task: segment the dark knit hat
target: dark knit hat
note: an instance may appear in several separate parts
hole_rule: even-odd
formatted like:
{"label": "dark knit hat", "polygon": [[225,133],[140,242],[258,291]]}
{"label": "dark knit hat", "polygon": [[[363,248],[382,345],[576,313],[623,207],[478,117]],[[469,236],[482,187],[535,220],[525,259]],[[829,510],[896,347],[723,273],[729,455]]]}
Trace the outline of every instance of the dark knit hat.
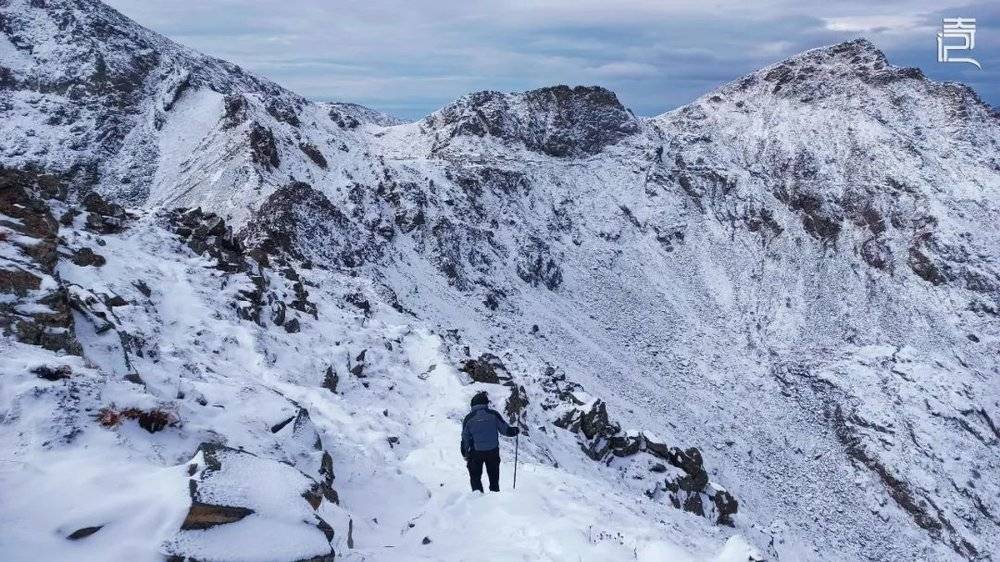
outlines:
{"label": "dark knit hat", "polygon": [[488,395],[485,391],[481,391],[475,394],[471,400],[471,406],[481,405],[485,405],[489,403],[489,399]]}

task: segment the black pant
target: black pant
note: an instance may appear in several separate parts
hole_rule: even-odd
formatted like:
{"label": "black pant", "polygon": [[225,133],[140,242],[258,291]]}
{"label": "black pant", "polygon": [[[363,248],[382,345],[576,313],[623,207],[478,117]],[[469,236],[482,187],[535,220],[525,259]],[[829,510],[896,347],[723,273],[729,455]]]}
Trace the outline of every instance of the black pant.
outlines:
{"label": "black pant", "polygon": [[489,487],[490,491],[499,492],[499,469],[500,463],[499,448],[486,451],[472,451],[469,456],[467,462],[467,467],[469,472],[472,491],[478,491],[483,492],[483,488],[481,479],[484,462],[489,481]]}

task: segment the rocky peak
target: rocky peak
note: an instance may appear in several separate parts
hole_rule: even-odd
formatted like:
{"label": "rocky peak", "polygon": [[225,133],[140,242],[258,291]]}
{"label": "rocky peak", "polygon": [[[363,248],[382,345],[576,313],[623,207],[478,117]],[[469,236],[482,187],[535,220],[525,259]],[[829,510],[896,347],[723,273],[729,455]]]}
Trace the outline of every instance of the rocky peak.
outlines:
{"label": "rocky peak", "polygon": [[816,100],[858,94],[862,88],[879,88],[906,81],[928,82],[918,68],[896,67],[890,64],[883,53],[871,42],[864,38],[810,50],[755,72],[720,89],[718,96],[748,92],[750,96],[771,95],[808,102]]}
{"label": "rocky peak", "polygon": [[338,118],[346,121],[348,128],[350,123],[347,118],[353,119],[356,123],[367,123],[379,126],[392,126],[406,123],[407,121],[390,114],[375,110],[355,103],[339,102],[331,102],[325,105],[329,107],[331,116],[336,121]]}
{"label": "rocky peak", "polygon": [[874,43],[864,38],[853,40],[808,50],[791,58],[786,62],[800,61],[828,65],[845,65],[857,68],[865,68],[880,70],[889,64],[884,54]]}
{"label": "rocky peak", "polygon": [[425,126],[443,132],[435,149],[441,149],[457,137],[494,137],[504,141],[521,142],[527,149],[557,157],[579,157],[595,154],[639,130],[638,123],[632,113],[621,104],[613,92],[598,86],[591,87],[558,85],[520,93],[506,94],[494,91],[483,91],[467,95],[425,119]]}
{"label": "rocky peak", "polygon": [[[0,47],[0,90],[6,94],[0,131],[8,138],[35,138],[28,147],[5,145],[0,154],[11,165],[34,167],[60,173],[69,180],[71,190],[85,192],[100,185],[101,191],[123,201],[141,202],[147,194],[148,179],[154,175],[154,165],[146,158],[159,150],[155,137],[183,97],[197,90],[210,90],[223,94],[250,94],[268,101],[267,110],[276,120],[291,121],[305,100],[272,83],[249,74],[233,64],[200,54],[142,27],[98,0],[10,0],[0,3]],[[32,123],[46,123],[52,135],[43,137],[30,128]],[[21,119],[7,119],[7,114],[22,115]]]}

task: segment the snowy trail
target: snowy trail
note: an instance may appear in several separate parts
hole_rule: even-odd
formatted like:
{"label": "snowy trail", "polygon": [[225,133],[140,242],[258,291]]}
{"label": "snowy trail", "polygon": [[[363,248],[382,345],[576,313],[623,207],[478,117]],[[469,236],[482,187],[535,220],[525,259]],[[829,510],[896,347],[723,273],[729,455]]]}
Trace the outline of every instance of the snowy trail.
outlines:
{"label": "snowy trail", "polygon": [[[737,535],[719,556],[695,557],[670,541],[665,529],[640,516],[629,504],[642,501],[595,488],[593,480],[538,463],[522,442],[517,490],[511,490],[514,457],[513,440],[502,440],[501,492],[482,494],[469,491],[467,473],[457,448],[464,405],[475,390],[488,390],[495,405],[501,403],[506,388],[495,385],[463,385],[457,372],[447,364],[439,349],[440,340],[424,332],[415,332],[404,341],[409,372],[397,374],[396,403],[389,406],[409,413],[404,447],[410,446],[397,463],[369,458],[356,458],[349,474],[342,474],[343,506],[360,517],[354,521],[355,549],[343,552],[346,560],[384,561],[433,560],[469,561],[487,559],[503,561],[627,560],[689,562],[697,560],[728,561],[733,552],[745,560],[748,547]],[[336,431],[343,436],[358,433],[340,425]],[[317,403],[313,410],[330,412]],[[414,377],[414,373],[427,373],[423,378]],[[391,456],[397,449],[382,450]],[[346,418],[337,416],[339,426]]]}

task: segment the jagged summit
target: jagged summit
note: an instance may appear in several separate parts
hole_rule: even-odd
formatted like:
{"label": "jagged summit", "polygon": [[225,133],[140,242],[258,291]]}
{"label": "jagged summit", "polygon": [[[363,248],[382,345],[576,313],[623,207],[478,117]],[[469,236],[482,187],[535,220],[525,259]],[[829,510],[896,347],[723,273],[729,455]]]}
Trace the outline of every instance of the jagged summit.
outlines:
{"label": "jagged summit", "polygon": [[[205,142],[210,129],[216,131],[216,149],[246,157],[203,163],[207,166],[229,168],[225,176],[242,185],[256,184],[278,168],[283,145],[321,169],[327,162],[323,150],[294,132],[301,126],[324,127],[345,131],[366,122],[378,125],[395,123],[392,118],[353,104],[315,104],[276,84],[247,72],[235,64],[196,52],[143,27],[98,0],[10,0],[0,4],[0,89],[10,94],[1,110],[0,132],[6,140],[0,148],[0,155],[7,165],[32,166],[60,174],[71,182],[74,192],[96,188],[119,200],[138,204],[177,201],[176,193],[160,190],[163,181],[175,186],[179,167],[191,172],[187,181],[204,181],[206,169],[192,165],[193,142]],[[307,126],[303,114],[308,109],[313,113]]]}
{"label": "jagged summit", "polygon": [[452,139],[465,136],[490,137],[507,142],[514,141],[521,142],[529,150],[557,157],[572,157],[596,154],[604,148],[639,130],[638,122],[632,113],[621,104],[613,92],[598,86],[591,87],[558,85],[524,92],[507,94],[494,91],[483,91],[469,94],[424,119],[426,127],[439,132],[440,139],[435,149],[440,150],[449,144]]}
{"label": "jagged summit", "polygon": [[129,111],[140,101],[145,89],[167,78],[173,73],[184,73],[189,86],[207,85],[222,93],[236,89],[255,90],[270,96],[298,97],[275,84],[246,73],[235,64],[199,53],[145,28],[98,0],[11,0],[0,6],[3,19],[2,31],[14,49],[3,57],[13,85],[42,92],[67,94],[73,100],[111,95],[118,111]]}
{"label": "jagged summit", "polygon": [[[992,126],[982,127],[981,122],[996,122],[995,111],[981,100],[973,89],[962,83],[930,81],[918,68],[893,66],[872,42],[866,39],[855,40],[809,50],[751,73],[704,95],[692,103],[657,117],[653,121],[669,128],[680,123],[701,128],[701,120],[708,119],[738,135],[759,133],[758,129],[746,129],[746,120],[784,128],[795,121],[800,138],[835,139],[874,134],[884,134],[883,142],[904,145],[923,145],[932,150],[924,131],[943,127],[962,130],[961,138],[982,146],[996,147]],[[783,135],[770,137],[766,142],[793,142],[793,138]],[[812,146],[829,144],[826,140]]]}
{"label": "jagged summit", "polygon": [[890,126],[897,126],[912,120],[913,111],[925,113],[918,118],[936,118],[942,111],[959,126],[971,121],[962,117],[974,114],[988,117],[996,111],[985,103],[971,87],[957,82],[938,82],[928,79],[919,68],[894,66],[871,40],[860,38],[837,44],[811,49],[754,72],[719,88],[678,111],[691,111],[704,106],[704,101],[715,102],[725,99],[744,102],[740,106],[768,104],[775,98],[808,108],[833,102],[846,111],[861,111]]}
{"label": "jagged summit", "polygon": [[820,64],[843,64],[855,66],[867,66],[878,70],[889,64],[887,58],[875,43],[865,38],[859,38],[849,41],[813,48],[791,57],[786,61],[810,61]]}
{"label": "jagged summit", "polygon": [[875,87],[884,86],[900,80],[923,80],[925,75],[917,68],[891,66],[883,52],[865,38],[810,50],[755,74],[763,73],[766,81],[773,83],[772,93],[778,94],[784,89],[788,90],[784,95],[789,96],[799,91],[796,86],[801,84],[805,89],[811,84],[834,81],[844,82],[854,79]]}
{"label": "jagged summit", "polygon": [[409,122],[390,114],[376,110],[359,104],[346,102],[330,102],[329,105],[332,109],[349,116],[361,123],[369,123],[380,126],[391,126],[403,124]]}

